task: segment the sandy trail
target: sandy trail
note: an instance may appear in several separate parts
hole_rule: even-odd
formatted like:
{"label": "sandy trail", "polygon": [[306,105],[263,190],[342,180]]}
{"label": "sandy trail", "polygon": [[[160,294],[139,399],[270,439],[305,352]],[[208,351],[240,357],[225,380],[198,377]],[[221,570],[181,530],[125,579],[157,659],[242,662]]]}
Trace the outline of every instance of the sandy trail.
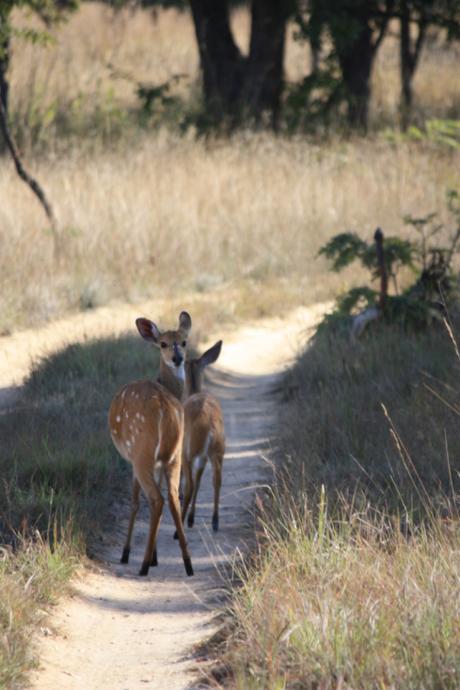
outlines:
{"label": "sandy trail", "polygon": [[[250,508],[256,488],[267,481],[269,470],[264,458],[273,424],[276,400],[273,390],[281,371],[289,364],[306,335],[324,311],[324,306],[313,308],[299,308],[283,319],[268,319],[236,329],[220,331],[209,343],[222,336],[224,344],[219,364],[208,376],[208,387],[222,402],[226,427],[227,451],[224,463],[219,532],[215,535],[210,528],[212,505],[212,473],[208,467],[204,475],[197,507],[195,528],[186,530],[195,572],[193,579],[185,576],[178,544],[172,537],[174,530],[166,504],[159,535],[158,548],[159,566],[151,569],[148,578],[140,578],[137,574],[142,558],[147,529],[147,510],[145,504],[136,525],[130,563],[126,567],[119,564],[129,508],[127,500],[121,506],[118,527],[106,534],[97,553],[97,567],[83,572],[74,581],[73,593],[62,600],[50,616],[47,633],[38,640],[40,667],[28,686],[36,690],[107,690],[135,690],[146,687],[155,690],[182,690],[199,687],[193,668],[193,646],[211,634],[221,586],[220,567],[235,558],[238,548],[243,548],[250,524]],[[20,357],[13,347],[5,353],[14,353],[15,366],[0,379],[3,385],[12,385],[12,371],[20,381],[31,357],[28,352]],[[41,354],[60,347],[57,335],[50,340],[39,339]],[[14,389],[3,389],[3,403],[12,403]]]}

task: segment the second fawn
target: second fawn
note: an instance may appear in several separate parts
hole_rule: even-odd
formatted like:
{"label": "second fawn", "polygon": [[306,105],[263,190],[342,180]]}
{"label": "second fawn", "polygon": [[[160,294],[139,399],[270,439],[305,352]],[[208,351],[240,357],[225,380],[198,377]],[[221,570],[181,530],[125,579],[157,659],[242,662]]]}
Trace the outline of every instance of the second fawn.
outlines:
{"label": "second fawn", "polygon": [[188,526],[192,527],[194,523],[196,502],[202,475],[209,458],[213,468],[214,498],[214,507],[212,519],[212,526],[214,531],[218,531],[219,521],[219,500],[222,478],[222,467],[225,450],[225,442],[223,416],[219,401],[208,392],[201,392],[204,369],[218,359],[223,341],[219,341],[200,357],[186,362],[186,392],[187,398],[184,404],[184,420],[183,471],[185,479],[185,486],[182,510],[182,517],[184,521],[191,501],[190,511],[188,515]]}
{"label": "second fawn", "polygon": [[179,491],[184,425],[183,408],[181,402],[185,381],[185,356],[188,334],[191,328],[191,318],[187,312],[180,313],[178,330],[161,332],[152,321],[142,318],[136,319],[136,325],[142,337],[160,349],[160,367],[157,381],[144,380],[134,382],[123,387],[113,399],[109,413],[109,427],[113,442],[122,457],[132,465],[133,474],[132,504],[127,537],[121,559],[122,563],[128,563],[133,529],[139,506],[140,487],[146,495],[150,508],[150,527],[143,561],[139,574],[147,575],[150,566],[157,565],[156,542],[164,501],[160,488],[161,476],[166,475],[169,505],[175,523],[187,575],[193,575],[193,569],[184,533],[180,512]]}

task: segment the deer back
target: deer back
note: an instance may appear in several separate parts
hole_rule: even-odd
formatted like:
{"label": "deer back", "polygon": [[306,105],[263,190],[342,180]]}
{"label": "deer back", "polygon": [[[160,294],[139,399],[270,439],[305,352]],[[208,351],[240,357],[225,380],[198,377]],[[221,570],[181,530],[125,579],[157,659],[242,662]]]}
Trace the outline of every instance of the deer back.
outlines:
{"label": "deer back", "polygon": [[136,458],[143,457],[151,457],[153,452],[155,462],[170,458],[175,454],[178,445],[182,439],[183,423],[183,410],[180,402],[159,383],[151,381],[137,381],[123,387],[113,399],[109,412],[109,426],[113,442],[122,456],[129,462],[135,462]]}

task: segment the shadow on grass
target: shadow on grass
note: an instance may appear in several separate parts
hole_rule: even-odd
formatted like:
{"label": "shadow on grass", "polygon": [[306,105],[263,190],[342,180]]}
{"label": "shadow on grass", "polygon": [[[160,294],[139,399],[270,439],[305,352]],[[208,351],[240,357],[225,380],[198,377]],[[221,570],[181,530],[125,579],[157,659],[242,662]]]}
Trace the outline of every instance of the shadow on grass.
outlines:
{"label": "shadow on grass", "polygon": [[3,542],[14,544],[16,533],[29,534],[37,530],[50,540],[70,523],[83,540],[101,525],[115,493],[125,484],[129,469],[116,452],[111,442],[107,427],[107,412],[113,395],[125,383],[142,378],[156,378],[159,354],[134,335],[115,339],[99,340],[73,345],[39,362],[21,391],[17,404],[0,415],[1,456],[0,461],[0,537]]}
{"label": "shadow on grass", "polygon": [[317,496],[323,485],[329,497],[339,496],[339,503],[354,504],[357,510],[368,506],[381,510],[416,516],[440,510],[450,514],[460,491],[460,437],[458,430],[460,411],[460,362],[447,330],[441,324],[424,333],[408,333],[399,328],[382,325],[371,330],[357,343],[351,343],[347,333],[333,332],[319,334],[298,360],[285,379],[286,408],[282,420],[281,444],[289,457],[288,474],[296,479],[291,488],[294,493]]}

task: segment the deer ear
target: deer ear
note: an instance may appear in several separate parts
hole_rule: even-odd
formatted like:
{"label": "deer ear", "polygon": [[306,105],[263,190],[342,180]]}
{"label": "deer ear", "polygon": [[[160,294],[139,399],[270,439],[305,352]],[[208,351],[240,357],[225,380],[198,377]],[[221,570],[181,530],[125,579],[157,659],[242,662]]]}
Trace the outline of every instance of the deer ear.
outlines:
{"label": "deer ear", "polygon": [[136,324],[137,328],[141,336],[146,340],[157,345],[161,334],[156,324],[148,319],[144,318],[136,318]]}
{"label": "deer ear", "polygon": [[220,354],[222,345],[222,340],[220,340],[205,352],[200,358],[200,366],[204,368],[205,367],[216,362]]}
{"label": "deer ear", "polygon": [[192,325],[192,321],[190,316],[187,311],[182,311],[179,316],[179,328],[184,331],[187,335],[191,329]]}

